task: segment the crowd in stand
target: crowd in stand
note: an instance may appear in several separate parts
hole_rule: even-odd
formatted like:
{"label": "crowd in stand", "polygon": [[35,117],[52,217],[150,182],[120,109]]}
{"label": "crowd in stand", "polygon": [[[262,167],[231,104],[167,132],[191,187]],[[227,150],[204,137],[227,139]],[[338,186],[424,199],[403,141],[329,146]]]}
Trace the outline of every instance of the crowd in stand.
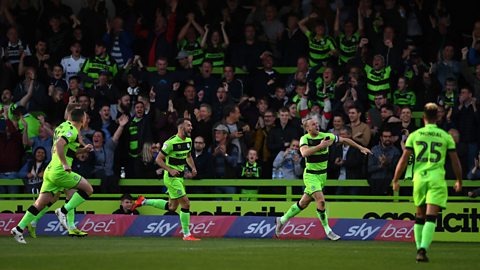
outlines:
{"label": "crowd in stand", "polygon": [[[477,109],[480,92],[480,20],[473,25],[471,36],[465,37],[452,30],[455,25],[443,1],[360,0],[352,1],[185,0],[113,0],[114,10],[107,10],[104,0],[87,0],[77,15],[62,0],[16,1],[1,0],[0,5],[0,112],[0,178],[25,180],[25,192],[38,193],[44,169],[50,159],[54,129],[64,120],[67,105],[76,103],[88,113],[88,123],[81,131],[83,141],[94,146],[93,152],[76,156],[73,169],[85,177],[102,179],[101,192],[118,192],[118,178],[158,178],[163,172],[154,161],[164,141],[176,133],[175,119],[186,116],[193,121],[192,152],[198,173],[195,179],[292,179],[301,178],[304,162],[299,152],[299,139],[304,133],[302,119],[317,118],[322,131],[349,138],[372,149],[373,155],[365,157],[357,150],[345,145],[333,145],[330,151],[328,179],[368,179],[371,187],[367,194],[391,195],[390,181],[408,135],[419,127],[412,118],[412,111],[420,111],[426,102],[435,102],[441,106],[437,125],[453,135],[466,179],[480,179],[479,140],[480,114]],[[218,187],[216,193],[247,193],[256,191],[248,188]],[[337,189],[337,194],[357,194],[365,192],[353,187]],[[0,187],[0,193],[18,193],[18,186]],[[452,169],[447,165],[447,179],[454,179]],[[190,179],[192,174],[186,171],[184,176]]]}

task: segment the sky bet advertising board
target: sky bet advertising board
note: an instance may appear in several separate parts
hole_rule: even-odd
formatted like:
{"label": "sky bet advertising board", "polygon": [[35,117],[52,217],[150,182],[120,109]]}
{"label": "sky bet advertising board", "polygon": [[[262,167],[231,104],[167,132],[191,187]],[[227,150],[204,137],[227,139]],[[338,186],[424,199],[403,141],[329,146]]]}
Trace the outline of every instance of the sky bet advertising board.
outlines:
{"label": "sky bet advertising board", "polygon": [[[358,240],[413,241],[414,206],[410,203],[346,202],[327,202],[330,226],[345,240]],[[274,234],[274,217],[280,216],[291,206],[292,202],[236,202],[196,201],[192,206],[192,229],[196,235],[210,237],[272,238]],[[77,226],[93,235],[132,236],[152,236],[157,237],[178,236],[181,230],[178,216],[169,216],[163,211],[150,207],[139,208],[140,216],[124,216],[106,215],[119,207],[117,202],[88,201],[78,209],[76,218]],[[449,203],[446,209],[438,216],[435,238],[436,241],[480,242],[479,228],[480,224],[480,214],[475,203]],[[316,216],[315,207],[309,207],[285,225],[280,235],[283,239],[326,239],[323,230]],[[0,205],[0,235],[7,235],[9,231],[18,221],[32,202],[31,201],[3,201]],[[54,215],[46,215],[39,223],[39,235],[59,235],[65,232],[58,223]],[[60,207],[63,202],[59,202],[51,208]]]}

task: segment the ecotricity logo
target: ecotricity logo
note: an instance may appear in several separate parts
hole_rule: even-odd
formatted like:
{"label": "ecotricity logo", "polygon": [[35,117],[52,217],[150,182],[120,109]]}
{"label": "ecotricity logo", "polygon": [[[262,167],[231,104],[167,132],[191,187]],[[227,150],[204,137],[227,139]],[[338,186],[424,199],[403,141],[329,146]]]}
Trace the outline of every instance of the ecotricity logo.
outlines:
{"label": "ecotricity logo", "polygon": [[164,220],[159,221],[161,222],[153,222],[148,224],[143,232],[143,233],[150,234],[158,234],[161,236],[165,236],[174,231],[174,229],[178,227],[179,223],[178,222],[174,223],[171,223]]}
{"label": "ecotricity logo", "polygon": [[[471,232],[475,233],[479,232],[480,215],[478,212],[477,208],[463,208],[463,213],[440,213],[437,218],[437,222],[436,232],[443,232],[445,231],[453,233],[456,232]],[[363,219],[381,219],[404,220],[414,220],[415,216],[411,213],[406,212],[402,213],[387,212],[382,214],[373,212],[369,212],[364,215]]]}

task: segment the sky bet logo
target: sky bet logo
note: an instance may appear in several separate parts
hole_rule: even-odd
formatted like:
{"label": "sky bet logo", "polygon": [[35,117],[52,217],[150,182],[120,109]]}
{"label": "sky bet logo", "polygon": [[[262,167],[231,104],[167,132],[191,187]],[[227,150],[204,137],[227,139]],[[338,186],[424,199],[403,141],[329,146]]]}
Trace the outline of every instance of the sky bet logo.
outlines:
{"label": "sky bet logo", "polygon": [[[244,217],[236,220],[227,233],[226,237],[257,238],[272,238],[275,233],[275,218],[271,217]],[[318,219],[306,218],[293,218],[284,225],[279,235],[280,238],[291,238],[300,239],[304,238],[315,239],[323,239],[325,235]]]}
{"label": "sky bet logo", "polygon": [[254,235],[263,238],[270,236],[271,238],[272,233],[275,229],[275,224],[271,224],[271,221],[270,223],[265,220],[260,220],[262,221],[258,222],[251,223],[243,233],[246,235]]}
{"label": "sky bet logo", "polygon": [[375,226],[370,226],[366,223],[362,223],[361,225],[351,226],[348,230],[346,234],[344,234],[345,237],[353,239],[357,239],[359,238],[362,240],[366,240],[372,237],[375,233],[381,229],[381,227]]}
{"label": "sky bet logo", "polygon": [[178,227],[179,223],[178,222],[174,223],[167,222],[166,220],[162,220],[159,222],[153,222],[148,224],[143,232],[143,233],[148,234],[155,234],[161,236],[166,236],[170,233],[173,233],[174,229]]}

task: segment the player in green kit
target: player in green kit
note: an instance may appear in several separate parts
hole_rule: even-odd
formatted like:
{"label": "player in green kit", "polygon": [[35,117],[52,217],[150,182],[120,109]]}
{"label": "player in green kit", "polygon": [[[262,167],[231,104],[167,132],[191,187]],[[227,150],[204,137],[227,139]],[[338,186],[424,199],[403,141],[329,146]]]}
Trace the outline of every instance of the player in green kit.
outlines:
{"label": "player in green kit", "polygon": [[437,216],[440,211],[446,207],[448,193],[445,178],[445,160],[447,151],[452,162],[453,169],[456,177],[456,181],[454,188],[456,192],[461,191],[462,185],[462,171],[459,159],[455,148],[455,144],[451,135],[436,126],[438,106],[433,103],[427,103],[424,109],[424,117],[425,127],[417,130],[408,136],[403,154],[397,165],[392,183],[394,192],[399,190],[399,184],[398,179],[404,171],[407,165],[409,156],[413,153],[415,161],[413,171],[413,197],[416,208],[416,218],[414,228],[415,241],[417,250],[416,262],[428,262],[429,260],[426,254],[431,244],[435,230]]}
{"label": "player in green kit", "polygon": [[351,139],[335,136],[335,134],[319,132],[319,127],[316,119],[307,119],[304,124],[305,129],[308,133],[300,138],[300,151],[302,155],[306,160],[306,167],[303,176],[305,186],[305,190],[303,196],[298,202],[291,206],[289,210],[281,217],[276,218],[276,227],[275,234],[278,238],[282,232],[282,228],[290,218],[294,217],[309,205],[314,199],[316,202],[317,214],[328,238],[331,240],[339,240],[340,236],[334,233],[329,226],[323,191],[326,181],[326,177],[328,158],[328,147],[334,143],[345,143],[350,146],[358,149],[364,154],[371,154],[370,150],[358,144]]}
{"label": "player in green kit", "polygon": [[186,118],[181,118],[177,120],[177,134],[165,141],[161,150],[156,159],[160,167],[164,169],[164,181],[169,197],[168,201],[161,199],[147,199],[141,196],[136,200],[131,211],[140,206],[147,205],[166,210],[175,211],[180,203],[181,208],[180,217],[181,225],[183,232],[183,240],[190,241],[196,241],[201,240],[192,236],[189,229],[190,219],[190,202],[187,196],[184,185],[184,175],[185,163],[190,167],[193,177],[197,174],[196,168],[193,160],[191,156],[192,142],[191,137],[192,125],[190,119]]}
{"label": "player in green kit", "polygon": [[91,144],[79,149],[80,144],[79,139],[79,130],[84,124],[86,118],[84,110],[78,109],[74,109],[71,113],[70,120],[63,123],[55,129],[54,141],[52,149],[52,159],[46,169],[44,175],[44,179],[39,196],[33,205],[30,206],[20,222],[11,232],[17,242],[24,244],[26,243],[23,236],[23,231],[27,225],[31,223],[42,210],[53,201],[56,195],[63,190],[77,189],[68,203],[55,211],[61,225],[68,230],[67,218],[67,214],[87,199],[93,192],[93,188],[86,179],[71,170],[71,164],[76,153],[83,151],[91,151],[93,148]]}
{"label": "player in green kit", "polygon": [[[31,223],[27,224],[27,228],[31,237],[33,238],[37,238],[36,233],[36,225],[41,218],[45,215],[50,208],[59,198],[60,192],[54,196],[51,202],[46,205],[43,210],[39,212]],[[70,211],[67,215],[68,229],[68,235],[72,237],[84,237],[88,235],[88,233],[82,231],[75,227],[75,211]],[[71,113],[75,108],[81,109],[80,105],[75,103],[68,103],[65,113],[66,120],[71,121]],[[65,190],[65,195],[66,197],[65,202],[67,203],[71,198],[77,190],[75,189],[71,189],[69,190]],[[80,135],[79,140],[81,145],[85,146]]]}

